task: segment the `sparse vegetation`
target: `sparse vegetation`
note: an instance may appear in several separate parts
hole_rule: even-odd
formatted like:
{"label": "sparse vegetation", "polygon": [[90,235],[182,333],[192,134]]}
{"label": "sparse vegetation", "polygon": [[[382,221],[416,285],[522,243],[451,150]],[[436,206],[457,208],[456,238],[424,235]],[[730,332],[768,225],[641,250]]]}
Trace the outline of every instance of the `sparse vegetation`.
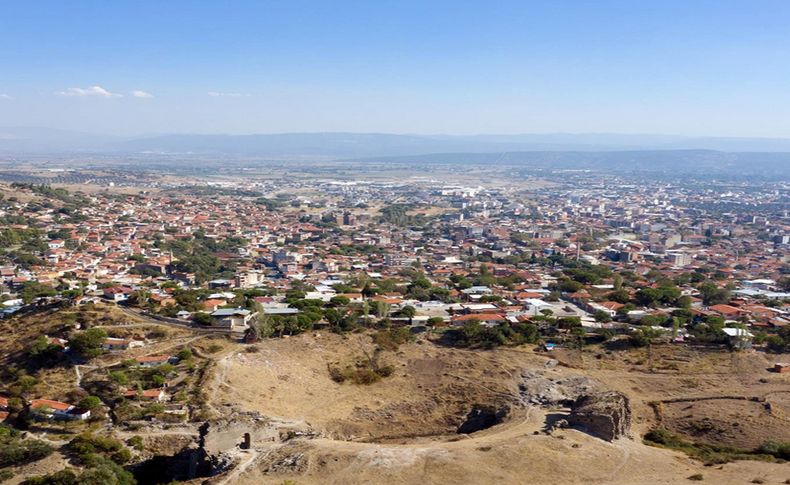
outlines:
{"label": "sparse vegetation", "polygon": [[4,425],[0,425],[0,468],[19,465],[39,460],[48,456],[54,451],[53,447],[45,442],[34,439],[22,439],[18,431]]}
{"label": "sparse vegetation", "polygon": [[376,345],[383,350],[396,351],[401,344],[415,340],[413,335],[408,327],[392,327],[392,328],[381,330],[375,333],[373,337],[373,340]]}
{"label": "sparse vegetation", "polygon": [[384,365],[379,362],[379,356],[377,351],[372,356],[366,355],[363,357],[358,357],[353,364],[349,364],[345,366],[341,366],[337,364],[328,366],[329,375],[332,380],[339,383],[350,382],[359,385],[369,385],[378,382],[382,378],[390,376],[394,371],[393,367],[389,365]]}
{"label": "sparse vegetation", "polygon": [[749,460],[772,461],[779,459],[786,459],[787,453],[790,449],[790,443],[767,443],[755,450],[743,450],[734,447],[701,443],[695,443],[672,433],[662,428],[657,428],[648,432],[644,437],[644,442],[650,445],[662,447],[684,452],[690,456],[708,464],[719,464],[737,460]]}

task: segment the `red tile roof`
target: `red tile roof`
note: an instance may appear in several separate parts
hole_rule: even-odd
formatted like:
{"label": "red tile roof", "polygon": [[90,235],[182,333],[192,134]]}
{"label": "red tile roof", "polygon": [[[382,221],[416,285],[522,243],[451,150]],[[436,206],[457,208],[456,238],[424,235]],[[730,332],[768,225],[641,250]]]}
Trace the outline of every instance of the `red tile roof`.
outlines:
{"label": "red tile roof", "polygon": [[72,405],[65,403],[53,400],[43,399],[35,399],[30,401],[30,407],[33,409],[50,409],[55,410],[66,411],[72,407]]}

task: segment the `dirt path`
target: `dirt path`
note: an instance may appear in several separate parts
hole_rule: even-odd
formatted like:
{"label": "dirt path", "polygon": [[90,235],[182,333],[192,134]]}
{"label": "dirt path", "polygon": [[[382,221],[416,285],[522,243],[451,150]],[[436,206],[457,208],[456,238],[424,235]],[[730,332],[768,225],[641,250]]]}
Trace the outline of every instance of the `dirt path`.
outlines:
{"label": "dirt path", "polygon": [[149,431],[142,430],[130,431],[125,431],[116,429],[114,433],[115,434],[120,437],[130,438],[136,436],[146,437],[147,436],[156,437],[165,435],[170,436],[179,436],[198,437],[200,433],[196,426],[184,429],[156,429]]}
{"label": "dirt path", "polygon": [[224,485],[236,483],[236,480],[254,464],[258,458],[265,459],[266,457],[272,450],[270,450],[262,455],[261,453],[255,450],[245,450],[239,452],[245,455],[245,458],[240,461],[226,477],[216,484],[214,485]]}

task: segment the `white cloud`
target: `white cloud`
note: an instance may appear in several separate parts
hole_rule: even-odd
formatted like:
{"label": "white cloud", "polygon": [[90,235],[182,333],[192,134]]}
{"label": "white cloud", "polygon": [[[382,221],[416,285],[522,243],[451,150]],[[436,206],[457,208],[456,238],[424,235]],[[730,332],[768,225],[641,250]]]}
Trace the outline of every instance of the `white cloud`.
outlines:
{"label": "white cloud", "polygon": [[122,95],[110,92],[101,86],[92,86],[87,88],[76,88],[72,87],[60,92],[59,94],[64,96],[81,97],[100,97],[105,98],[122,97]]}
{"label": "white cloud", "polygon": [[227,92],[221,92],[211,91],[207,93],[207,94],[212,97],[247,97],[251,95],[243,93]]}
{"label": "white cloud", "polygon": [[134,90],[130,92],[132,96],[138,98],[153,98],[154,96],[150,93],[140,90]]}
{"label": "white cloud", "polygon": [[6,100],[14,99],[9,95],[4,93],[0,93],[0,99],[8,99]]}

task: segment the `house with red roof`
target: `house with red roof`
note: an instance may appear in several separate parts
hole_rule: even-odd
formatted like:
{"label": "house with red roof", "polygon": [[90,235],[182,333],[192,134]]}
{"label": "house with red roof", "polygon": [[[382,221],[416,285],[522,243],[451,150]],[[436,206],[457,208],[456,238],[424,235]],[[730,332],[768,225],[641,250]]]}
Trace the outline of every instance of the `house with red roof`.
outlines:
{"label": "house with red roof", "polygon": [[732,320],[736,319],[739,317],[748,315],[748,312],[740,308],[729,305],[723,304],[709,306],[709,310],[718,314],[724,318]]}
{"label": "house with red roof", "polygon": [[35,399],[30,401],[29,406],[31,413],[40,418],[45,419],[85,420],[89,418],[91,414],[90,410],[82,409],[70,404],[58,401],[46,399]]}
{"label": "house with red roof", "polygon": [[135,360],[139,366],[144,367],[154,367],[168,363],[172,363],[177,359],[173,356],[161,355],[153,355],[151,356],[144,356],[135,358]]}
{"label": "house with red roof", "polygon": [[452,325],[461,326],[470,321],[476,320],[486,326],[492,327],[502,323],[508,322],[504,314],[498,313],[476,313],[474,314],[464,314],[452,316],[451,321]]}
{"label": "house with red roof", "polygon": [[166,400],[168,396],[164,389],[160,388],[151,389],[140,391],[134,390],[134,389],[125,391],[123,396],[127,399],[145,400],[146,401],[162,402]]}

